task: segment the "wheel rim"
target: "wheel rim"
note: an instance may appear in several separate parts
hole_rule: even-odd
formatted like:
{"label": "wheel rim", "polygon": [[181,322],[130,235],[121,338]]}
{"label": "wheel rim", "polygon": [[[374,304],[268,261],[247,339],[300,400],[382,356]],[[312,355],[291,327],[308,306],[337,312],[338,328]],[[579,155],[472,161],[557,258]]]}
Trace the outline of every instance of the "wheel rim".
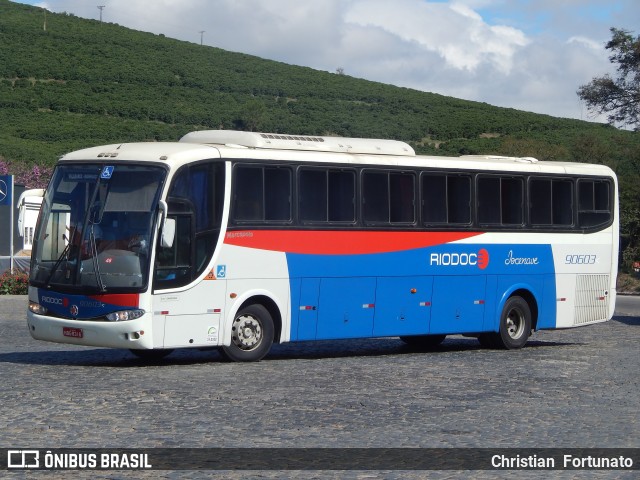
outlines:
{"label": "wheel rim", "polygon": [[520,338],[523,334],[525,329],[526,322],[524,313],[520,309],[514,308],[509,311],[506,320],[506,331],[510,338],[515,340]]}
{"label": "wheel rim", "polygon": [[235,318],[232,328],[232,340],[235,345],[242,350],[247,351],[253,350],[259,346],[263,337],[263,330],[260,322],[256,317],[249,315],[243,315]]}

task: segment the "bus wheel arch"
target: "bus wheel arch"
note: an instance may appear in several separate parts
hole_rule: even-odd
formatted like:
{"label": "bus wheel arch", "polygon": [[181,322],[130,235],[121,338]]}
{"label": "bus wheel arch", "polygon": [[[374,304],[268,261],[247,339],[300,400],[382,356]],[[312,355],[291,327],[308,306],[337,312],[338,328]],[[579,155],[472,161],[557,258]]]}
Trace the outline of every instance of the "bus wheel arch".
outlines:
{"label": "bus wheel arch", "polygon": [[279,307],[273,299],[265,295],[256,295],[245,300],[240,307],[238,311],[252,304],[260,304],[268,311],[272,318],[274,327],[274,332],[273,343],[280,343],[282,328],[282,316]]}
{"label": "bus wheel arch", "polygon": [[512,293],[509,297],[518,296],[524,299],[527,303],[529,307],[531,315],[531,330],[534,331],[537,329],[538,317],[538,303],[534,294],[530,290],[526,289],[518,289]]}
{"label": "bus wheel arch", "polygon": [[494,344],[497,348],[510,349],[518,349],[523,347],[527,342],[532,330],[533,320],[533,315],[530,301],[516,292],[513,293],[504,304],[500,317],[499,329],[494,335]]}
{"label": "bus wheel arch", "polygon": [[231,341],[229,345],[222,346],[220,352],[225,359],[233,361],[244,362],[259,361],[268,353],[272,345],[279,342],[282,326],[281,314],[275,302],[267,296],[258,295],[247,299],[240,306],[234,315],[230,326],[231,330]]}
{"label": "bus wheel arch", "polygon": [[531,332],[535,330],[538,322],[538,304],[536,298],[531,291],[525,288],[519,288],[504,296],[507,298],[501,303],[502,307],[498,318],[497,331],[483,333],[478,336],[478,340],[482,346],[491,348],[514,349],[518,349],[523,347],[529,339]]}

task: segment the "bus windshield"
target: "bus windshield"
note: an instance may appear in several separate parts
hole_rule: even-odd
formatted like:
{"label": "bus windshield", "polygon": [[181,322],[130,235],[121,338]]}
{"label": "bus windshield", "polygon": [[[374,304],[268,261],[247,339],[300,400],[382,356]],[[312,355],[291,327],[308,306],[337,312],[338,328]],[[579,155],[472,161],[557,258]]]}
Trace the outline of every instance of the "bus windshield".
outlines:
{"label": "bus windshield", "polygon": [[101,293],[119,291],[133,292],[145,290],[148,285],[150,252],[159,195],[166,174],[163,168],[150,166],[89,164],[75,165],[63,164],[56,168],[44,198],[41,215],[35,235],[30,278],[32,285],[63,290]]}

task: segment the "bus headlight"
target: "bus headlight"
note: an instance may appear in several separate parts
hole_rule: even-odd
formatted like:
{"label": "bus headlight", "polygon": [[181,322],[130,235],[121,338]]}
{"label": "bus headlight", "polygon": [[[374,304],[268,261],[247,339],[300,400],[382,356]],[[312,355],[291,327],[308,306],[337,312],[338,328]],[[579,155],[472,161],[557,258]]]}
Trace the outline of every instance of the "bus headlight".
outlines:
{"label": "bus headlight", "polygon": [[125,321],[137,319],[144,315],[145,311],[141,309],[137,309],[135,310],[126,310],[114,312],[110,313],[111,314],[106,315],[106,319],[112,322]]}
{"label": "bus headlight", "polygon": [[48,312],[47,308],[46,308],[35,302],[31,301],[29,301],[29,303],[28,307],[31,312],[35,314],[43,315],[47,313]]}

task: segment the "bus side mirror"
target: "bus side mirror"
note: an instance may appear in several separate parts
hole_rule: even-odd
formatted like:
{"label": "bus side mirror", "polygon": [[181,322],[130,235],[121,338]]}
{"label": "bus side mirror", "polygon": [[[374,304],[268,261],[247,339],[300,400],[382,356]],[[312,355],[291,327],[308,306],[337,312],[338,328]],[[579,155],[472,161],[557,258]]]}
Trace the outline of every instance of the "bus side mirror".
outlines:
{"label": "bus side mirror", "polygon": [[175,237],[176,224],[176,220],[168,218],[168,205],[164,200],[160,200],[158,206],[162,219],[159,227],[161,230],[161,237],[160,241],[163,248],[172,248]]}
{"label": "bus side mirror", "polygon": [[18,215],[18,230],[20,237],[24,237],[25,233],[24,231],[25,213],[27,209],[27,203],[34,205],[41,204],[45,193],[45,189],[31,189],[25,191],[21,194],[17,203]]}
{"label": "bus side mirror", "polygon": [[175,237],[176,224],[176,220],[172,218],[168,218],[162,223],[164,223],[161,235],[161,246],[164,248],[172,248]]}

